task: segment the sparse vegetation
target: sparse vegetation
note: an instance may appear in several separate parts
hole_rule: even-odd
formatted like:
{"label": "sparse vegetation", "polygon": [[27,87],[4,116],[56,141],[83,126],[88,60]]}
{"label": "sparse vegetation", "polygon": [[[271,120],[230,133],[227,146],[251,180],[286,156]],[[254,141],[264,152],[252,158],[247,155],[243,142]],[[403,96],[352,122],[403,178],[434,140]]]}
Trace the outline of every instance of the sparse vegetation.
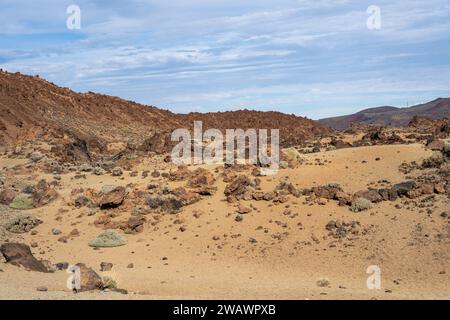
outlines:
{"label": "sparse vegetation", "polygon": [[103,278],[102,276],[102,288],[105,289],[116,289],[117,287],[117,283],[112,277],[108,276],[104,276]]}
{"label": "sparse vegetation", "polygon": [[350,207],[350,210],[354,212],[359,212],[373,208],[373,206],[374,206],[372,202],[364,198],[360,197],[353,201]]}
{"label": "sparse vegetation", "polygon": [[329,280],[325,278],[318,279],[316,283],[318,287],[328,287],[330,285],[330,281]]}

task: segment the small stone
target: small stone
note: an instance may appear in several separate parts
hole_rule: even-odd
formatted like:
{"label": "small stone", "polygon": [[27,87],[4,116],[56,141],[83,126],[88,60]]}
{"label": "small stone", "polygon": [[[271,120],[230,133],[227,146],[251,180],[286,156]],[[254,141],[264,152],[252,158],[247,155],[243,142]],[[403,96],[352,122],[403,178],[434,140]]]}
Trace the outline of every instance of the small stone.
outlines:
{"label": "small stone", "polygon": [[106,271],[111,271],[111,270],[113,266],[113,264],[111,263],[105,262],[101,262],[100,266],[100,270],[103,272]]}
{"label": "small stone", "polygon": [[99,167],[95,167],[93,170],[93,173],[96,175],[104,175],[106,172],[103,168]]}
{"label": "small stone", "polygon": [[67,270],[69,266],[69,263],[67,262],[58,262],[60,263],[56,263],[56,265],[55,265],[57,270]]}
{"label": "small stone", "polygon": [[37,162],[41,160],[41,158],[42,160],[44,156],[41,152],[37,151],[34,151],[36,152],[31,153],[30,158],[33,162]]}
{"label": "small stone", "polygon": [[247,214],[251,212],[253,210],[250,208],[240,204],[238,207],[238,208],[237,212],[241,214]]}
{"label": "small stone", "polygon": [[58,228],[53,228],[52,231],[53,236],[54,235],[58,235],[62,233],[61,230],[57,229]]}
{"label": "small stone", "polygon": [[121,176],[123,173],[122,169],[119,167],[115,167],[111,172],[112,176]]}
{"label": "small stone", "polygon": [[44,286],[39,286],[38,288],[37,286],[37,291],[44,292],[48,291],[48,288]]}

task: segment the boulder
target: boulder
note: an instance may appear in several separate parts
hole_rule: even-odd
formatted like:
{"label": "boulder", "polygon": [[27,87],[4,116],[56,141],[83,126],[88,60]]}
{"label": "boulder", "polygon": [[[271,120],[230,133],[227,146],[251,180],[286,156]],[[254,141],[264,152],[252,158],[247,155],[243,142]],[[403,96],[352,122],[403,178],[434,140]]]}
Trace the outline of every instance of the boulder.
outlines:
{"label": "boulder", "polygon": [[76,208],[80,208],[88,205],[91,204],[91,200],[87,197],[83,195],[79,195],[74,201],[74,205]]}
{"label": "boulder", "polygon": [[183,206],[189,205],[194,203],[200,200],[202,198],[197,193],[189,191],[182,187],[179,187],[171,191],[171,194],[175,196],[182,202]]}
{"label": "boulder", "polygon": [[44,264],[36,259],[33,255],[30,249],[27,245],[19,243],[5,243],[0,246],[0,251],[5,258],[7,262],[17,266],[21,266],[29,270],[34,271],[47,273],[48,271]]}
{"label": "boulder", "polygon": [[80,289],[76,290],[81,292],[84,291],[99,290],[103,288],[102,278],[91,268],[82,263],[79,263],[75,265],[80,268]]}
{"label": "boulder", "polygon": [[252,209],[248,207],[241,204],[239,204],[238,207],[237,212],[240,214],[247,214],[251,212],[252,210]]}
{"label": "boulder", "polygon": [[123,231],[128,234],[134,234],[142,232],[144,228],[144,224],[146,220],[145,217],[137,216],[131,216],[126,223],[122,228]]}
{"label": "boulder", "polygon": [[344,192],[339,190],[340,191],[336,191],[334,198],[335,199],[338,201],[341,206],[350,204],[352,200],[352,197],[348,194]]}
{"label": "boulder", "polygon": [[395,193],[399,196],[405,196],[409,193],[408,192],[413,190],[416,186],[416,182],[412,180],[411,180],[396,184],[391,188],[391,192]]}
{"label": "boulder", "polygon": [[435,193],[440,194],[445,194],[446,192],[445,188],[445,184],[443,182],[439,182],[434,185],[434,189]]}
{"label": "boulder", "polygon": [[381,189],[379,189],[378,192],[384,201],[395,201],[398,197],[398,195],[396,191],[391,189],[383,188]]}
{"label": "boulder", "polygon": [[428,183],[424,183],[420,185],[419,185],[418,189],[419,189],[420,194],[425,195],[429,194],[433,194],[435,189],[434,184]]}
{"label": "boulder", "polygon": [[114,208],[119,206],[123,203],[126,193],[126,191],[124,187],[120,186],[104,186],[101,191],[99,197],[97,204],[102,209]]}
{"label": "boulder", "polygon": [[364,198],[374,203],[380,202],[383,201],[383,198],[378,191],[379,190],[372,189],[371,190],[363,191],[361,191],[355,194],[355,196]]}

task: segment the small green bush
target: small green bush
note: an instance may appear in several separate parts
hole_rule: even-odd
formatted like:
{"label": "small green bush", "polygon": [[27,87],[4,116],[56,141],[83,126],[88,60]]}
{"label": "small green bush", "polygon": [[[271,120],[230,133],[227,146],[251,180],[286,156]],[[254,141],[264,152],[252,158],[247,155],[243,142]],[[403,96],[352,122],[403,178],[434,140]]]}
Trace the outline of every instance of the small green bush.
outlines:
{"label": "small green bush", "polygon": [[324,278],[320,279],[316,282],[316,283],[318,287],[328,287],[330,284],[329,280]]}
{"label": "small green bush", "polygon": [[11,232],[16,233],[24,233],[28,232],[35,227],[41,223],[43,222],[32,215],[23,214],[9,220],[6,224],[6,229]]}
{"label": "small green bush", "polygon": [[117,287],[117,283],[113,278],[108,276],[104,276],[103,278],[102,276],[102,285],[103,289],[116,289]]}
{"label": "small green bush", "polygon": [[14,209],[20,210],[24,210],[31,209],[34,207],[32,196],[30,194],[20,193],[14,199],[10,204],[10,207]]}
{"label": "small green bush", "polygon": [[127,241],[120,236],[119,234],[112,230],[106,230],[106,231],[97,236],[97,238],[89,242],[89,246],[94,247],[114,247],[121,246],[127,244]]}
{"label": "small green bush", "polygon": [[361,198],[357,198],[352,204],[350,208],[350,210],[354,212],[358,212],[373,208],[373,203],[370,201],[364,198],[360,197]]}

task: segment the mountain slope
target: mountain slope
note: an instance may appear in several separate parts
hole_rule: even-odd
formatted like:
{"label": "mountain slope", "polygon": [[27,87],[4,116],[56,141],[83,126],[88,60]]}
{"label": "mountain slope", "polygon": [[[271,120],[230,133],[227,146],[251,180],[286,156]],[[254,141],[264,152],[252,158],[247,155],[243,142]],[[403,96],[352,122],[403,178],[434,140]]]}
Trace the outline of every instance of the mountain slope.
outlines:
{"label": "mountain slope", "polygon": [[428,117],[434,119],[444,118],[445,117],[450,118],[450,98],[440,98],[427,103],[406,108],[399,108],[388,106],[366,109],[350,115],[322,119],[317,121],[320,123],[338,130],[344,129],[348,127],[353,123],[376,124],[398,126],[404,126],[408,124],[414,116]]}
{"label": "mountain slope", "polygon": [[[196,119],[204,122],[203,129],[214,128],[222,129],[250,128],[263,129],[279,128],[283,145],[291,145],[320,134],[329,132],[330,130],[306,118],[272,112],[244,111],[209,113],[204,114],[194,113],[183,115],[110,96],[92,93],[77,93],[67,88],[63,88],[37,77],[23,75],[19,73],[11,73],[0,71],[0,145],[17,144],[23,139],[30,139],[44,136],[69,137],[79,145],[86,146],[87,152],[94,150],[98,153],[106,153],[114,143],[132,148],[145,144],[145,151],[156,151],[160,153],[168,151],[171,131],[177,128],[191,128]],[[156,136],[154,132],[162,132],[164,136]],[[160,143],[159,147],[155,148],[155,143]]]}

